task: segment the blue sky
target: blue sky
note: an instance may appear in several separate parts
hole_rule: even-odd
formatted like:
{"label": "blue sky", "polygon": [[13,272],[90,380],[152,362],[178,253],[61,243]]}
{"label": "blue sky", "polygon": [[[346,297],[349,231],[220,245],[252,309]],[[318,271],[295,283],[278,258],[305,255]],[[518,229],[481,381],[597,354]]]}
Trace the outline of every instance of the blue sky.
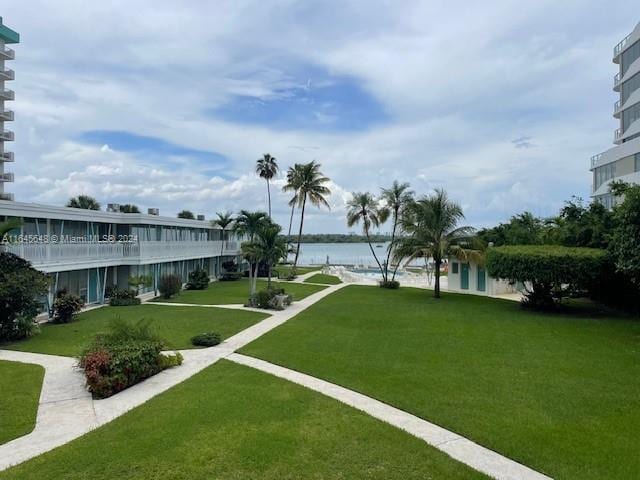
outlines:
{"label": "blue sky", "polygon": [[[253,171],[256,158],[267,152],[277,157],[283,169],[297,162],[318,160],[332,181],[331,211],[310,211],[309,232],[346,232],[344,205],[351,191],[378,191],[396,179],[409,182],[420,195],[442,187],[463,206],[469,225],[488,226],[528,209],[539,215],[553,215],[573,195],[588,197],[590,188],[589,157],[611,147],[615,122],[611,114],[615,96],[610,87],[616,70],[611,61],[613,46],[636,25],[634,2],[619,2],[615,10],[597,1],[475,2],[407,1],[254,1],[205,3],[137,0],[133,17],[130,2],[5,1],[1,13],[6,24],[22,34],[11,68],[16,71],[14,141],[16,183],[10,186],[18,200],[62,204],[72,195],[89,193],[103,202],[136,203],[143,208],[158,206],[163,214],[173,215],[184,207],[211,217],[216,211],[266,208],[266,187]],[[274,216],[284,225],[288,220],[287,196],[279,192],[283,176],[274,180]]]}

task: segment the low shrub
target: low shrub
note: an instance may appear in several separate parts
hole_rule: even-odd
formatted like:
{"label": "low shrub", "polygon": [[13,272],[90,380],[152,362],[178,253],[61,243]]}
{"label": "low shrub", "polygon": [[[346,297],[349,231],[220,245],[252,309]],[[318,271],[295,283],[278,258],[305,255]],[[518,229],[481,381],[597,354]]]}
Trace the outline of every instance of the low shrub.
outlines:
{"label": "low shrub", "polygon": [[[265,289],[257,292],[249,301],[249,306],[252,306],[263,309],[270,309],[281,310],[285,307],[291,305],[293,300],[292,296],[286,294],[284,288],[272,288],[270,289]],[[284,298],[277,298],[282,297]]]}
{"label": "low shrub", "polygon": [[207,332],[195,336],[191,338],[191,343],[195,346],[200,346],[209,347],[217,345],[221,343],[222,339],[220,334],[215,332]]}
{"label": "low shrub", "polygon": [[378,285],[382,288],[391,289],[399,289],[400,285],[399,281],[393,280],[389,280],[385,281],[380,281]]}
{"label": "low shrub", "polygon": [[111,291],[110,299],[109,304],[112,306],[122,306],[139,305],[141,301],[136,295],[136,291],[131,289],[122,289],[117,287],[113,287]]}
{"label": "low shrub", "polygon": [[271,291],[267,290],[262,290],[257,292],[256,301],[258,308],[269,309],[270,307],[270,302],[274,295]]}
{"label": "low shrub", "polygon": [[210,279],[206,270],[199,268],[189,273],[189,279],[185,289],[192,290],[203,290],[208,288]]}
{"label": "low shrub", "polygon": [[79,296],[68,293],[61,293],[54,302],[53,309],[53,316],[52,321],[55,323],[68,323],[75,319],[77,313],[81,310],[84,305],[83,301]]}
{"label": "low shrub", "polygon": [[80,366],[84,371],[89,391],[97,398],[106,398],[127,388],[165,369],[182,363],[182,357],[178,352],[174,355],[165,355],[161,353],[165,343],[157,337],[151,329],[148,321],[142,320],[134,324],[116,318],[110,325],[108,334],[98,335],[82,355],[80,359]]}
{"label": "low shrub", "polygon": [[168,274],[162,276],[159,281],[158,288],[160,293],[163,298],[168,299],[176,295],[181,291],[182,287],[182,280],[180,276],[175,274]]}

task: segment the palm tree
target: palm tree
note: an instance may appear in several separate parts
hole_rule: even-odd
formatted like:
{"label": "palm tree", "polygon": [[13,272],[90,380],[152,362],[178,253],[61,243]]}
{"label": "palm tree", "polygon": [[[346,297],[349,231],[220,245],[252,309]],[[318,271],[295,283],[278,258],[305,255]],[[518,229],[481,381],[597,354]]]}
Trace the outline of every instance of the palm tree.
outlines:
{"label": "palm tree", "polygon": [[246,210],[241,210],[234,223],[233,230],[237,235],[247,238],[249,240],[243,243],[242,247],[243,253],[249,264],[250,295],[255,294],[258,264],[256,253],[253,248],[256,236],[265,223],[269,222],[267,214],[263,212],[250,212]]}
{"label": "palm tree", "polygon": [[256,165],[256,172],[260,177],[265,179],[267,184],[268,198],[268,215],[271,219],[271,207],[270,184],[270,180],[278,173],[279,169],[277,163],[276,158],[267,153],[262,156],[264,157],[257,160]]}
{"label": "palm tree", "polygon": [[211,225],[220,227],[222,229],[221,236],[221,251],[220,256],[218,262],[218,273],[220,276],[221,270],[221,263],[224,249],[225,241],[225,231],[234,221],[232,213],[228,212],[222,212],[224,213],[216,212],[217,218],[211,221]]}
{"label": "palm tree", "polygon": [[140,211],[137,205],[131,204],[124,204],[119,206],[119,211],[122,213],[140,213]]}
{"label": "palm tree", "polygon": [[256,235],[255,240],[251,246],[253,255],[255,255],[258,262],[265,262],[268,267],[268,289],[271,288],[272,267],[287,255],[287,246],[285,240],[280,236],[281,228],[278,224],[266,223],[261,226]]}
{"label": "palm tree", "polygon": [[384,208],[380,208],[375,198],[368,192],[355,192],[347,203],[347,224],[350,228],[362,221],[363,231],[366,236],[372,254],[381,271],[383,282],[387,281],[386,269],[381,264],[371,243],[370,234],[370,227],[376,227],[385,222],[388,216],[388,210]]}
{"label": "palm tree", "polygon": [[91,210],[100,210],[100,203],[94,198],[90,196],[86,195],[81,195],[72,198],[67,202],[66,207],[70,207],[75,208]]}
{"label": "palm tree", "polygon": [[324,176],[320,170],[321,165],[315,161],[301,165],[297,200],[297,204],[301,211],[301,216],[295,257],[291,275],[295,275],[295,273],[300,251],[300,245],[303,228],[305,210],[307,199],[313,205],[319,208],[324,205],[330,210],[330,206],[324,196],[332,194],[330,189],[323,185],[331,180]]}
{"label": "palm tree", "polygon": [[[387,279],[388,279],[388,270],[392,254],[395,247],[395,239],[398,225],[403,211],[407,204],[409,204],[413,198],[413,191],[409,190],[410,186],[409,183],[401,183],[394,181],[391,187],[387,189],[382,189],[381,199],[385,202],[387,208],[390,212],[393,224],[390,244],[388,249],[386,261],[384,265]],[[399,262],[395,262],[395,266],[393,272],[391,280],[394,281],[399,266]]]}
{"label": "palm tree", "polygon": [[395,252],[396,262],[406,258],[406,263],[421,257],[426,259],[433,258],[435,265],[435,274],[434,297],[440,299],[440,268],[445,257],[455,257],[465,260],[472,258],[480,259],[482,256],[480,251],[474,248],[475,244],[474,228],[466,226],[459,227],[458,224],[464,217],[461,207],[456,203],[450,200],[444,190],[436,189],[434,194],[409,203],[406,207],[400,223],[404,236],[399,239]]}
{"label": "palm tree", "polygon": [[292,191],[294,194],[288,204],[291,208],[290,220],[289,225],[287,238],[289,239],[291,236],[292,225],[295,207],[298,201],[298,193],[300,186],[301,173],[303,168],[303,165],[296,163],[293,167],[289,167],[287,171],[287,183],[282,188],[283,192]]}

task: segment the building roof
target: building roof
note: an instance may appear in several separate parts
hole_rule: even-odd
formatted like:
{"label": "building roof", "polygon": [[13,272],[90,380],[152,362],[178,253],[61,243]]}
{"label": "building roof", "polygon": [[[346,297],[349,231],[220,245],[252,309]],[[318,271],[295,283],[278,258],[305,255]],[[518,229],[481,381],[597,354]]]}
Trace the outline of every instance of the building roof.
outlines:
{"label": "building roof", "polygon": [[0,17],[0,37],[4,42],[6,44],[10,44],[19,43],[20,39],[19,33],[18,33],[6,26],[2,24],[2,17]]}
{"label": "building roof", "polygon": [[210,221],[178,218],[137,213],[130,213],[110,212],[64,207],[0,200],[0,216],[27,218],[52,219],[104,223],[185,227],[192,228],[220,229],[220,227],[212,225]]}

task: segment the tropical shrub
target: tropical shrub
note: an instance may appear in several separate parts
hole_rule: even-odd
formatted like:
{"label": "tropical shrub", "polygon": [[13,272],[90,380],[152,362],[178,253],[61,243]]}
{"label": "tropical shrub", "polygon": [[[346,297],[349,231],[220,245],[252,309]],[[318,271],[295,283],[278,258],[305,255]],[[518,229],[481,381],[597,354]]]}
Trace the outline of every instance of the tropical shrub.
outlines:
{"label": "tropical shrub", "polygon": [[181,291],[182,287],[182,280],[180,276],[175,274],[168,274],[162,276],[159,281],[158,288],[160,293],[163,298],[168,299],[176,295]]}
{"label": "tropical shrub", "polygon": [[378,285],[382,288],[391,289],[399,289],[400,285],[399,281],[393,280],[389,280],[385,281],[380,281]]}
{"label": "tropical shrub", "polygon": [[179,354],[166,356],[161,353],[165,343],[154,334],[150,327],[150,321],[142,320],[136,323],[132,323],[116,318],[111,322],[108,333],[96,336],[92,344],[85,350],[80,359],[80,366],[84,371],[89,391],[97,398],[106,398],[135,384],[169,367],[181,364],[183,357]]}
{"label": "tropical shrub", "polygon": [[15,340],[25,338],[35,333],[37,327],[34,321],[41,305],[37,298],[46,293],[48,286],[46,275],[33,268],[30,263],[13,254],[0,252],[0,341]]}
{"label": "tropical shrub", "polygon": [[206,270],[199,268],[189,273],[188,282],[186,285],[186,289],[191,290],[202,290],[208,288],[209,284],[209,276]]}
{"label": "tropical shrub", "polygon": [[221,343],[222,339],[220,334],[215,332],[208,332],[199,334],[191,338],[191,343],[195,346],[200,346],[209,347],[217,345]]}
{"label": "tropical shrub", "polygon": [[[249,306],[265,309],[272,309],[281,310],[285,307],[291,305],[293,299],[291,295],[286,295],[284,288],[268,288],[259,291],[250,298],[249,302]],[[276,298],[278,297],[285,297],[283,298]]]}
{"label": "tropical shrub", "polygon": [[68,323],[74,320],[77,314],[81,310],[84,305],[84,301],[79,296],[64,292],[59,294],[54,302],[53,309],[53,316],[52,321],[55,323]]}
{"label": "tropical shrub", "polygon": [[616,207],[614,214],[616,223],[611,240],[610,249],[615,260],[616,269],[627,276],[640,288],[640,186],[630,186],[626,185],[623,190],[624,199],[621,204]]}
{"label": "tropical shrub", "polygon": [[522,282],[525,287],[523,305],[541,309],[552,308],[566,296],[583,292],[600,277],[607,263],[607,252],[601,249],[564,247],[552,245],[523,245],[521,246],[502,246],[488,249],[486,260],[486,271],[494,278],[506,279],[512,282]]}
{"label": "tropical shrub", "polygon": [[112,306],[124,306],[139,305],[141,301],[136,295],[136,291],[131,289],[124,289],[116,287],[113,287],[110,294],[110,299],[109,304]]}
{"label": "tropical shrub", "polygon": [[162,370],[182,365],[184,358],[180,352],[176,352],[172,354],[163,354],[158,357],[158,362],[161,369]]}
{"label": "tropical shrub", "polygon": [[271,300],[275,294],[268,290],[261,290],[256,293],[257,306],[258,308],[269,309]]}

